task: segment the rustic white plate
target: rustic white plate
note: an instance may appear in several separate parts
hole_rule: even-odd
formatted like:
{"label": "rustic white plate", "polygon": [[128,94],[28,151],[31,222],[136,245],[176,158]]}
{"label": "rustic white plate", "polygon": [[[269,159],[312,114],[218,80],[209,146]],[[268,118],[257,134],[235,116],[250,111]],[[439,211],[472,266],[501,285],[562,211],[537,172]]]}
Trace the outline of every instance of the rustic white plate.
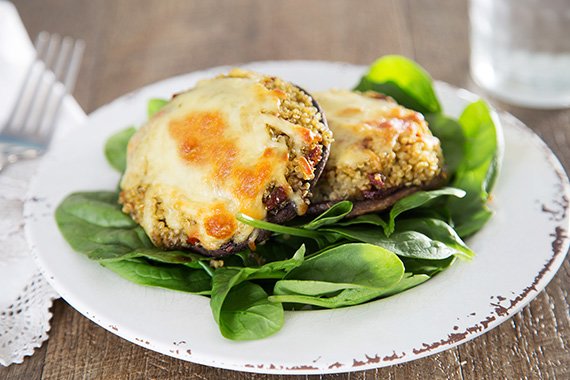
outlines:
{"label": "rustic white plate", "polygon": [[[300,374],[328,373],[361,370],[409,361],[445,350],[474,338],[505,321],[536,296],[551,279],[563,261],[568,248],[568,213],[569,183],[560,164],[545,144],[529,129],[508,114],[501,115],[505,144],[503,169],[494,192],[492,207],[497,213],[489,224],[468,242],[478,255],[472,262],[460,262],[421,286],[392,297],[363,305],[335,310],[287,312],[284,328],[272,337],[260,341],[234,342],[222,338],[211,315],[208,298],[173,291],[134,285],[72,250],[58,232],[53,216],[55,207],[69,193],[82,190],[115,189],[119,176],[106,164],[102,151],[105,139],[117,130],[145,122],[146,101],[152,97],[165,97],[190,87],[199,79],[226,71],[227,66],[180,76],[151,85],[116,100],[91,114],[88,128],[76,131],[54,146],[45,159],[32,187],[25,211],[27,219],[26,231],[36,259],[49,281],[67,302],[87,317],[106,329],[136,344],[177,358],[211,366],[251,372]],[[366,68],[339,63],[292,61],[253,63],[244,67],[283,77],[311,91],[332,87],[352,88]],[[437,91],[447,113],[455,117],[476,95],[437,82]]]}

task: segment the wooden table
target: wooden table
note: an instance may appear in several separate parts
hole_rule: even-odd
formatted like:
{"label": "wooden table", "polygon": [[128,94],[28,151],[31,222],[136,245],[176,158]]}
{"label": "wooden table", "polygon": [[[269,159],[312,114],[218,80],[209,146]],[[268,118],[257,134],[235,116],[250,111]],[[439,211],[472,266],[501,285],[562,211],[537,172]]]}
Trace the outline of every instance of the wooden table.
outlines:
{"label": "wooden table", "polygon": [[[56,0],[16,0],[16,5],[31,36],[43,30],[84,38],[88,45],[76,92],[79,103],[89,112],[125,93],[152,82],[175,75],[213,66],[260,60],[313,59],[368,64],[379,56],[390,53],[403,54],[416,60],[438,79],[477,91],[468,77],[468,28],[467,1],[447,0],[358,0],[290,0],[284,1],[244,0],[149,1],[121,0],[96,1]],[[507,322],[471,342],[436,355],[409,363],[381,369],[349,374],[325,375],[322,379],[419,378],[570,378],[570,320],[568,298],[570,287],[570,261],[568,258],[550,285],[529,305]],[[50,339],[22,364],[0,369],[0,379],[120,379],[181,378],[204,379],[266,379],[295,377],[255,375],[212,368],[181,361],[136,346],[102,329],[60,300],[54,304]],[[570,166],[570,111],[541,111],[527,110],[496,104],[514,114],[537,132],[557,154],[567,170]]]}

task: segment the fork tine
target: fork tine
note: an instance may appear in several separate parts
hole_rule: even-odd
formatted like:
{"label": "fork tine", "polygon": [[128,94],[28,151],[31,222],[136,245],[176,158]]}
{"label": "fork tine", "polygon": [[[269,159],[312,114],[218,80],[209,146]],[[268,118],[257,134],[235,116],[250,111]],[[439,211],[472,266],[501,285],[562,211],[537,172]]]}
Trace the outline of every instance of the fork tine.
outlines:
{"label": "fork tine", "polygon": [[31,82],[34,76],[35,68],[39,65],[41,65],[41,60],[46,52],[49,38],[49,34],[46,32],[41,32],[37,37],[35,43],[35,55],[33,61],[29,66],[22,86],[21,87],[9,117],[5,125],[5,132],[9,132],[14,133],[20,128],[20,124],[15,122],[17,117],[22,110],[22,108],[26,103],[24,94],[29,91],[30,86],[34,86],[35,82]]}
{"label": "fork tine", "polygon": [[58,81],[62,81],[65,67],[71,52],[72,46],[73,48],[74,42],[71,37],[64,37],[61,44],[61,49],[56,63],[53,71]]}
{"label": "fork tine", "polygon": [[69,93],[73,92],[80,67],[85,48],[85,42],[82,40],[76,40],[73,51],[67,74],[64,79],[63,83],[67,92]]}
{"label": "fork tine", "polygon": [[[41,32],[35,42],[36,53],[24,79],[24,85],[20,88],[16,102],[4,127],[0,132],[0,141],[2,145],[0,152],[0,171],[8,164],[13,163],[21,159],[35,158],[47,148],[54,132],[58,114],[67,93],[73,89],[79,69],[85,46],[83,41],[74,41],[68,37],[63,39],[56,35],[50,35],[46,32]],[[37,119],[35,123],[27,124],[33,118]],[[21,114],[23,121],[17,120]],[[45,89],[47,83],[48,90]]]}
{"label": "fork tine", "polygon": [[46,111],[49,109],[48,105],[53,102],[52,100],[54,92],[58,90],[57,88],[58,82],[62,80],[62,75],[71,52],[73,42],[70,37],[65,37],[58,46],[57,52],[54,53],[51,62],[54,65],[48,65],[48,69],[53,66],[53,73],[49,73],[48,80],[47,90],[45,90],[39,104],[34,114],[30,116],[30,120],[27,129],[30,133],[39,133],[41,130],[44,123]]}
{"label": "fork tine", "polygon": [[24,117],[20,124],[20,130],[26,130],[33,110],[37,109],[35,105],[40,95],[45,76],[48,75],[48,79],[52,79],[53,75],[49,70],[53,64],[57,50],[59,50],[60,37],[56,34],[50,36],[47,48],[45,53],[45,57],[39,57],[44,60],[43,70],[39,73],[39,77],[35,84],[32,96],[25,109],[24,113]]}
{"label": "fork tine", "polygon": [[65,71],[65,77],[63,80],[63,88],[56,100],[55,106],[49,118],[47,118],[47,127],[44,131],[44,133],[41,138],[45,144],[49,143],[53,134],[60,109],[67,94],[73,91],[85,48],[85,44],[83,40],[76,40],[73,46],[73,50],[69,59],[68,63],[63,71]]}

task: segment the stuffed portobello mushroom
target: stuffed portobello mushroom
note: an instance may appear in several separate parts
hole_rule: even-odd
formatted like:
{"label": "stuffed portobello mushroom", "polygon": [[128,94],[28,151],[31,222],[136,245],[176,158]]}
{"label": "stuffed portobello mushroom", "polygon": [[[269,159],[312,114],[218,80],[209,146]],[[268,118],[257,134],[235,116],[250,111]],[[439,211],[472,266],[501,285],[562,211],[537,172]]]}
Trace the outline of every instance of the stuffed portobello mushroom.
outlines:
{"label": "stuffed portobello mushroom", "polygon": [[306,213],[313,186],[319,177],[329,154],[329,147],[332,136],[323,115],[314,99],[302,89],[278,78],[235,69],[228,74],[202,81],[188,91],[175,95],[170,102],[145,124],[130,140],[127,152],[127,168],[121,181],[120,201],[125,212],[141,225],[155,245],[167,249],[187,248],[213,257],[225,256],[267,238],[267,233],[237,221],[236,214],[243,213],[257,219],[280,223]]}
{"label": "stuffed portobello mushroom", "polygon": [[323,174],[315,189],[311,209],[312,214],[320,213],[338,201],[349,200],[353,202],[354,206],[351,216],[384,210],[401,198],[421,189],[427,189],[441,186],[445,180],[445,173],[443,169],[443,158],[439,140],[432,135],[422,114],[399,106],[392,98],[373,92],[363,93],[345,90],[332,90],[314,94],[327,117],[328,124],[334,135],[335,140]]}

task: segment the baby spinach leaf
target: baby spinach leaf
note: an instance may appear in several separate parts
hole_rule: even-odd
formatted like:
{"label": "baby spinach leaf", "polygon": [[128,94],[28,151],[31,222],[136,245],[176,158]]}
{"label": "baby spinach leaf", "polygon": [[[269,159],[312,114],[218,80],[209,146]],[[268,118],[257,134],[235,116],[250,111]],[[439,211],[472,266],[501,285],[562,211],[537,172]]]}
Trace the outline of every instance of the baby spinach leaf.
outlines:
{"label": "baby spinach leaf", "polygon": [[198,269],[203,267],[197,261],[202,261],[206,262],[210,260],[210,258],[190,252],[184,251],[167,251],[161,250],[153,246],[150,248],[137,248],[119,257],[107,258],[108,259],[101,258],[95,259],[100,262],[107,261],[113,261],[137,258],[146,258],[155,262],[171,264],[181,264],[189,267]]}
{"label": "baby spinach leaf", "polygon": [[[348,243],[326,250],[312,257],[306,259],[304,263],[287,274],[283,280],[277,281],[274,288],[274,296],[269,297],[271,302],[294,302],[303,303],[326,307],[338,307],[353,304],[359,300],[374,298],[380,291],[388,289],[400,282],[404,274],[404,270],[401,260],[393,253],[385,249],[368,244]],[[321,301],[324,297],[330,301]],[[345,293],[349,290],[356,291]],[[357,293],[357,289],[363,290]]]}
{"label": "baby spinach leaf", "polygon": [[399,258],[393,253],[380,247],[369,244],[355,243],[347,243],[324,251],[321,253],[306,259],[303,264],[289,272],[285,278],[287,280],[299,280],[310,281],[315,289],[324,289],[329,286],[331,290],[334,286],[321,284],[323,283],[339,284],[341,288],[363,287],[378,288],[383,288],[398,282],[404,274],[403,266]]}
{"label": "baby spinach leaf", "polygon": [[255,253],[261,257],[266,262],[281,261],[286,260],[291,258],[291,252],[295,251],[300,247],[304,245],[307,251],[308,252],[313,251],[308,249],[309,244],[314,244],[314,240],[287,235],[278,235],[272,237],[270,241],[257,245]]}
{"label": "baby spinach leaf", "polygon": [[74,250],[85,254],[90,258],[96,260],[118,258],[137,248],[148,248],[152,245],[142,229],[120,211],[120,207],[117,202],[117,194],[109,192],[91,192],[89,193],[74,193],[67,197],[56,209],[55,218],[61,233]]}
{"label": "baby spinach leaf", "polygon": [[101,191],[103,192],[86,192],[74,193],[65,198],[58,208],[56,212],[64,213],[86,222],[92,224],[102,227],[115,227],[120,228],[137,226],[137,224],[127,215],[121,211],[121,207],[118,202],[118,197],[116,192]]}
{"label": "baby spinach leaf", "polygon": [[391,96],[400,104],[404,106],[415,110],[422,113],[437,113],[441,111],[441,106],[434,92],[432,79],[428,73],[416,63],[402,56],[394,55],[387,55],[375,61],[370,67],[368,72],[355,89],[361,91],[366,91],[371,90]]}
{"label": "baby spinach leaf", "polygon": [[168,100],[159,98],[153,98],[148,101],[147,106],[147,114],[149,119],[153,116],[169,102]]}
{"label": "baby spinach leaf", "polygon": [[456,249],[452,248],[441,242],[431,239],[427,236],[421,233],[413,231],[403,231],[393,233],[390,237],[386,237],[382,230],[376,227],[364,226],[351,226],[347,227],[330,228],[335,232],[347,239],[354,241],[364,242],[382,247],[396,254],[401,257],[411,257],[429,259],[435,260],[449,257],[459,253]]}
{"label": "baby spinach leaf", "polygon": [[211,279],[208,274],[201,270],[193,269],[183,266],[169,266],[153,264],[139,258],[117,261],[104,261],[100,264],[111,270],[120,276],[132,282],[143,285],[152,286],[193,293],[198,294],[209,294],[211,287]]}
{"label": "baby spinach leaf", "polygon": [[304,246],[300,246],[291,258],[285,260],[270,262],[257,268],[244,268],[243,271],[246,275],[247,279],[257,279],[280,278],[299,266],[303,264],[306,250]]}
{"label": "baby spinach leaf", "polygon": [[280,294],[276,293],[268,298],[270,302],[279,303],[287,303],[306,304],[326,308],[337,308],[365,303],[373,299],[377,298],[382,294],[383,290],[367,288],[350,288],[342,291],[336,295],[329,297],[324,297],[291,293],[292,294]]}
{"label": "baby spinach leaf", "polygon": [[264,338],[273,334],[280,330],[284,322],[284,313],[282,305],[277,303],[273,303],[268,300],[268,296],[261,286],[248,281],[246,281],[231,289],[226,298],[222,309],[219,316],[219,327],[223,336],[229,339],[236,340],[251,340]]}
{"label": "baby spinach leaf", "polygon": [[[377,298],[389,296],[403,291],[418,285],[428,280],[430,277],[422,274],[418,275],[414,275],[410,273],[406,273],[398,283],[385,289],[359,288],[352,288],[346,289],[335,295],[328,297],[323,297],[316,295],[311,295],[292,293],[276,293],[268,298],[271,302],[292,303],[307,304],[325,308],[336,308],[361,304]],[[284,281],[277,281],[276,287]]]}
{"label": "baby spinach leaf", "polygon": [[434,114],[426,114],[425,116],[431,131],[440,141],[445,161],[446,172],[449,177],[452,177],[463,159],[464,153],[465,137],[461,126],[458,121],[454,119],[439,113]]}
{"label": "baby spinach leaf", "polygon": [[380,296],[385,297],[400,293],[404,291],[414,287],[426,281],[432,277],[425,274],[421,274],[405,273],[404,277],[397,284],[392,287],[385,290]]}
{"label": "baby spinach leaf", "polygon": [[394,232],[395,226],[395,220],[397,216],[404,212],[420,207],[430,201],[442,196],[449,195],[460,198],[465,196],[465,191],[457,188],[449,187],[428,191],[419,191],[397,201],[393,206],[390,212],[388,226],[384,228],[385,235],[389,236]]}
{"label": "baby spinach leaf", "polygon": [[220,314],[227,296],[232,288],[247,280],[254,279],[281,279],[289,272],[303,263],[305,251],[305,247],[301,246],[295,253],[292,258],[286,260],[271,262],[260,267],[223,267],[216,270],[212,279],[212,292],[210,304],[215,321],[219,324],[220,318]]}
{"label": "baby spinach leaf", "polygon": [[284,279],[276,282],[273,292],[275,295],[286,294],[300,294],[310,296],[321,296],[337,292],[346,289],[361,288],[363,287],[356,284],[308,280],[290,280]]}
{"label": "baby spinach leaf", "polygon": [[214,273],[212,280],[212,291],[210,305],[215,320],[219,325],[219,318],[223,304],[227,296],[231,289],[247,279],[247,275],[239,268],[219,268]]}
{"label": "baby spinach leaf", "polygon": [[[477,206],[477,203],[473,202],[469,207],[464,209],[466,214],[462,217],[453,217],[457,224],[455,228],[456,232],[462,237],[467,238],[471,236],[481,229],[492,217],[493,213],[486,204]],[[456,210],[456,206],[452,206],[450,210]]]}
{"label": "baby spinach leaf", "polygon": [[366,214],[357,217],[340,221],[335,224],[337,226],[347,226],[361,224],[369,224],[382,227],[383,228],[387,228],[388,224],[382,218],[382,217],[377,214]]}
{"label": "baby spinach leaf", "polygon": [[324,226],[332,224],[337,222],[342,219],[352,211],[353,206],[350,201],[342,201],[335,204],[327,210],[315,218],[311,221],[301,226],[302,227],[309,230],[314,230]]}
{"label": "baby spinach leaf", "polygon": [[449,256],[448,258],[437,260],[432,260],[417,258],[403,257],[401,258],[404,264],[406,271],[417,275],[422,274],[432,277],[438,273],[446,269],[453,264],[455,260],[455,256]]}
{"label": "baby spinach leaf", "polygon": [[476,232],[488,221],[492,214],[487,205],[487,201],[494,182],[499,165],[499,159],[497,131],[491,116],[489,108],[484,101],[480,100],[467,106],[459,119],[466,139],[464,157],[457,169],[452,185],[467,191],[467,196],[462,199],[449,199],[448,206],[458,234],[463,237],[471,235]]}
{"label": "baby spinach leaf", "polygon": [[483,100],[479,100],[470,104],[465,108],[458,121],[462,127],[466,138],[465,155],[464,159],[460,168],[462,172],[478,168],[483,165],[489,167],[490,163],[497,152],[497,132],[488,106]]}
{"label": "baby spinach leaf", "polygon": [[269,231],[276,233],[309,238],[317,239],[317,240],[321,238],[320,234],[317,232],[297,227],[284,226],[261,220],[254,219],[247,215],[240,213],[238,213],[236,217],[239,221],[243,223],[251,226],[257,228]]}
{"label": "baby spinach leaf", "polygon": [[104,154],[109,164],[116,170],[121,173],[125,172],[126,166],[127,146],[130,139],[137,130],[133,126],[120,131],[111,136],[107,141],[104,148]]}
{"label": "baby spinach leaf", "polygon": [[273,232],[278,234],[282,234],[312,239],[317,243],[319,247],[326,247],[328,243],[335,241],[335,237],[329,234],[328,234],[299,227],[286,226],[252,218],[250,216],[240,213],[235,216],[237,220],[243,223],[251,226],[257,228]]}
{"label": "baby spinach leaf", "polygon": [[463,241],[458,235],[453,228],[443,221],[438,219],[428,218],[416,218],[412,219],[406,219],[398,221],[397,231],[414,231],[423,234],[436,241],[443,243],[456,251],[455,255],[463,258],[470,259],[474,257],[474,253]]}

